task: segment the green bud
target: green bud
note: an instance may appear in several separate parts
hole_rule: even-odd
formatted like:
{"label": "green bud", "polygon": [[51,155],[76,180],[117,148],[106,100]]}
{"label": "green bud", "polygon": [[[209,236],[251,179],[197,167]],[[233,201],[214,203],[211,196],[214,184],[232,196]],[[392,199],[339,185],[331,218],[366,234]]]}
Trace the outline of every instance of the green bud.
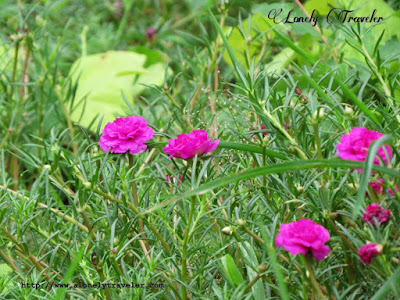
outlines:
{"label": "green bud", "polygon": [[344,111],[345,115],[350,116],[348,117],[353,117],[354,115],[354,111],[350,106],[346,106]]}
{"label": "green bud", "polygon": [[258,268],[258,272],[261,273],[265,272],[267,269],[267,268],[263,262],[261,262]]}
{"label": "green bud", "polygon": [[92,184],[89,182],[84,182],[83,184],[84,188],[88,190],[92,190]]}
{"label": "green bud", "polygon": [[299,185],[297,185],[296,188],[297,192],[299,195],[303,193],[304,191],[304,190],[303,186]]}
{"label": "green bud", "polygon": [[242,219],[238,219],[237,221],[236,219],[236,224],[239,226],[245,226],[246,223],[247,222]]}
{"label": "green bud", "polygon": [[224,234],[229,236],[232,235],[233,231],[233,228],[230,226],[226,226],[228,227],[224,227],[222,230],[222,231]]}

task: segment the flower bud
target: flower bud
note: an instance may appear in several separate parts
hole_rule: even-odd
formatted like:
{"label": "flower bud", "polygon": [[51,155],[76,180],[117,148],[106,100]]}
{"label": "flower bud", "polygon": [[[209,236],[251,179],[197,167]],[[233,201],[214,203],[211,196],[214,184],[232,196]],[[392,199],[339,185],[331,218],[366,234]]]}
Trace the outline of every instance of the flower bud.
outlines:
{"label": "flower bud", "polygon": [[300,87],[298,86],[296,86],[295,91],[295,92],[298,96],[302,96],[303,94],[303,93]]}
{"label": "flower bud", "polygon": [[350,106],[346,106],[344,111],[345,115],[349,116],[350,117],[354,116],[354,111]]}
{"label": "flower bud", "polygon": [[89,182],[84,182],[83,184],[84,188],[88,190],[92,190],[92,184]]}
{"label": "flower bud", "polygon": [[236,222],[237,225],[240,226],[245,226],[246,223],[247,222],[242,219],[237,219]]}
{"label": "flower bud", "polygon": [[226,226],[228,227],[224,227],[222,230],[222,231],[224,234],[229,236],[232,235],[233,231],[233,228],[230,226]]}
{"label": "flower bud", "polygon": [[322,108],[314,112],[312,119],[317,123],[319,123],[325,116],[325,112],[324,108]]}
{"label": "flower bud", "polygon": [[258,268],[258,272],[261,273],[265,272],[267,269],[267,268],[263,262],[261,262]]}
{"label": "flower bud", "polygon": [[263,145],[264,147],[268,146],[269,142],[269,136],[267,135],[265,135],[263,139]]}
{"label": "flower bud", "polygon": [[297,185],[296,188],[297,192],[299,195],[303,193],[304,191],[304,190],[303,186],[299,185]]}

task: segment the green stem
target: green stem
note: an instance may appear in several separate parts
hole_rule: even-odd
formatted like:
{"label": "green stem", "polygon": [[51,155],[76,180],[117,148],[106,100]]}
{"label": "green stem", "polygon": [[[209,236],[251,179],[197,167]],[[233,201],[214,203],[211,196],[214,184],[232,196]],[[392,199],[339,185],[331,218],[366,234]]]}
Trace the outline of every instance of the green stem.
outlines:
{"label": "green stem", "polygon": [[[380,81],[385,93],[388,97],[391,97],[392,95],[387,83],[386,83],[381,74],[378,67],[377,66],[374,61],[369,54],[363,43],[361,43],[361,47],[363,51],[365,56],[373,67],[374,68],[373,72],[374,71],[379,80]],[[393,104],[392,99],[388,98],[387,100],[388,100],[390,104]]]}
{"label": "green stem", "polygon": [[186,286],[187,280],[187,247],[190,235],[190,231],[192,219],[194,214],[195,206],[195,197],[193,197],[191,201],[191,206],[188,220],[182,247],[182,269],[181,278],[183,283],[182,290],[181,299],[186,300],[187,298],[187,290],[185,284]]}
{"label": "green stem", "polygon": [[[163,237],[158,230],[143,217],[143,215],[139,215],[139,210],[129,202],[126,202],[127,206],[137,215],[138,215],[138,218],[142,220],[145,225],[149,228],[161,243],[166,251],[170,254],[171,254],[171,250],[169,246]],[[115,198],[102,191],[96,187],[93,191],[97,194],[102,196],[107,199],[114,202],[124,205],[124,203],[122,200],[118,199]]]}
{"label": "green stem", "polygon": [[311,253],[308,252],[304,257],[305,257],[305,263],[310,277],[311,283],[316,291],[320,299],[326,299],[322,292],[316,279],[315,276],[312,266],[312,261],[313,259]]}
{"label": "green stem", "polygon": [[262,277],[262,275],[258,274],[257,274],[253,280],[248,284],[243,293],[244,296],[258,280],[258,279]]}
{"label": "green stem", "polygon": [[115,41],[118,42],[119,42],[122,35],[124,31],[129,18],[130,12],[135,1],[134,0],[130,0],[128,4],[127,4],[122,18],[119,26],[118,29],[117,33],[115,37]]}
{"label": "green stem", "polygon": [[319,159],[323,159],[323,157],[321,147],[321,143],[319,135],[319,130],[318,123],[313,126],[314,127],[315,141],[318,154]]}
{"label": "green stem", "polygon": [[328,221],[332,226],[336,232],[338,234],[339,234],[343,242],[355,253],[357,253],[357,249],[355,247],[347,238],[340,230],[340,228],[335,224],[333,220],[329,218]]}
{"label": "green stem", "polygon": [[21,271],[16,265],[12,259],[10,258],[0,249],[0,256],[14,271],[18,273],[21,273]]}
{"label": "green stem", "polygon": [[242,226],[245,232],[252,236],[252,237],[260,243],[263,244],[265,243],[264,240],[252,231],[246,226]]}

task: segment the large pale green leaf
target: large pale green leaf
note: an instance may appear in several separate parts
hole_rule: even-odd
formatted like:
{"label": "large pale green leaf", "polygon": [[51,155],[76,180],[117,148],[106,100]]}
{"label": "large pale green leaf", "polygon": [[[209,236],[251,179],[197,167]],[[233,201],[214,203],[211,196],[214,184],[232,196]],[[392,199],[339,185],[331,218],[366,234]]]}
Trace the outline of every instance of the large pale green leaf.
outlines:
{"label": "large pale green leaf", "polygon": [[[248,66],[247,56],[251,59],[254,57],[258,58],[261,50],[262,44],[262,37],[249,43],[249,41],[244,38],[240,30],[239,26],[233,28],[231,27],[225,27],[224,30],[228,38],[229,43],[234,50],[235,55],[240,63],[244,66]],[[270,28],[268,24],[265,21],[266,17],[261,14],[262,13],[257,13],[251,17],[250,32],[248,32],[250,19],[247,19],[242,22],[244,33],[247,37],[250,36],[253,40],[259,32],[263,32]],[[232,63],[227,52],[225,52],[223,57],[228,64],[232,64]],[[274,33],[271,30],[270,34],[274,37]],[[256,63],[258,61],[256,58]]]}
{"label": "large pale green leaf", "polygon": [[280,53],[274,56],[273,60],[269,63],[265,65],[265,70],[269,73],[276,73],[281,74],[283,71],[282,67],[283,68],[287,66],[294,58],[296,54],[295,51],[288,47],[283,49]]}
{"label": "large pale green leaf", "polygon": [[[141,48],[139,53],[131,51],[112,51],[86,56],[79,59],[75,62],[71,68],[70,74],[73,83],[78,83],[73,110],[71,114],[71,119],[87,128],[94,118],[104,116],[102,127],[108,122],[113,121],[117,115],[124,114],[124,108],[126,104],[122,96],[122,92],[128,101],[132,104],[133,98],[141,93],[146,87],[142,85],[161,84],[164,78],[165,70],[164,64],[159,62],[149,65],[145,62],[148,60],[145,49]],[[149,61],[154,62],[154,53],[149,52]]]}
{"label": "large pale green leaf", "polygon": [[13,284],[8,280],[10,279],[6,278],[9,274],[13,272],[13,269],[6,264],[0,264],[0,293],[2,290],[2,286],[1,286],[2,284],[4,288],[3,292],[6,292],[7,290],[7,286],[12,286]]}
{"label": "large pale green leaf", "polygon": [[304,4],[304,8],[311,14],[314,9],[322,16],[326,16],[329,12],[331,9],[331,7],[338,7],[336,6],[335,5],[335,0],[309,0]]}

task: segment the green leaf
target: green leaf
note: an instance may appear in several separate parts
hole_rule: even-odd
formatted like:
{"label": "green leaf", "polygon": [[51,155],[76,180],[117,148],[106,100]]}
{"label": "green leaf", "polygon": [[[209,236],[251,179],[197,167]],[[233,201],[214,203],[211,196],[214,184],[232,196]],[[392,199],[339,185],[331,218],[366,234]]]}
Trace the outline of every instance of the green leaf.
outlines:
{"label": "green leaf", "polygon": [[400,274],[400,267],[398,267],[391,277],[387,280],[371,299],[372,300],[380,300],[387,299],[387,296],[391,291],[392,290],[400,292],[399,290]]}
{"label": "green leaf", "polygon": [[[247,39],[244,38],[238,27],[224,27],[224,31],[229,37],[227,40],[231,46],[233,50],[232,50],[238,61],[244,66],[248,66],[246,55],[246,51],[248,51],[248,56],[252,59],[253,57],[258,58],[261,51],[262,43],[263,39],[259,38],[249,43]],[[270,28],[269,24],[265,22],[265,18],[260,12],[251,16],[251,22],[248,18],[242,22],[242,26],[245,30],[245,34],[248,35],[248,26],[251,25],[250,36],[253,40],[259,32],[263,32]],[[222,55],[224,59],[227,63],[233,65],[230,59],[231,55],[229,50]],[[255,64],[259,63],[256,59]],[[272,35],[274,35],[272,31]]]}
{"label": "green leaf", "polygon": [[335,0],[309,0],[304,4],[304,8],[311,14],[312,13],[314,9],[322,16],[326,16],[329,12],[331,9],[331,7],[336,7]]}
{"label": "green leaf", "polygon": [[[80,264],[84,255],[85,249],[86,251],[85,247],[82,247],[80,251],[77,253],[68,269],[65,274],[64,273],[63,280],[60,282],[65,284],[70,281],[74,274],[76,269],[79,268],[79,264]],[[59,300],[64,299],[65,294],[67,290],[66,288],[58,288],[56,296],[52,299]]]}
{"label": "green leaf", "polygon": [[273,269],[278,282],[279,287],[279,291],[281,295],[281,299],[288,300],[290,300],[290,298],[287,287],[286,282],[282,273],[280,264],[279,264],[275,250],[268,234],[265,229],[263,224],[260,221],[258,224],[262,237],[265,242],[263,245],[264,249],[270,258]]}
{"label": "green leaf", "polygon": [[[259,146],[241,143],[232,142],[226,141],[220,141],[218,147],[219,148],[230,149],[235,150],[246,151],[254,153],[258,153],[262,154],[263,152],[263,148]],[[266,149],[265,150],[265,154],[270,157],[279,158],[285,160],[287,160],[287,156],[278,152],[272,150]],[[153,142],[146,144],[151,148],[161,148],[165,146],[166,146],[167,142]]]}
{"label": "green leaf", "polygon": [[282,72],[282,68],[286,67],[294,58],[295,56],[295,52],[290,48],[288,47],[283,49],[280,53],[274,56],[273,60],[269,63],[265,65],[265,70],[269,73],[276,73],[281,74]]}
{"label": "green leaf", "polygon": [[6,264],[0,264],[0,277],[5,276],[12,272],[14,270]]}
{"label": "green leaf", "polygon": [[224,270],[225,273],[233,285],[237,287],[238,286],[244,282],[244,280],[240,272],[235,264],[234,259],[228,254],[221,258],[221,259]]}
{"label": "green leaf", "polygon": [[[366,104],[359,100],[355,94],[341,81],[337,75],[333,74],[334,82],[339,85],[342,89],[344,93],[349,97],[351,101],[361,109],[369,118],[377,124],[380,125],[381,123],[379,119],[374,112],[369,109]],[[284,35],[280,31],[275,28],[273,28],[275,32],[287,46],[291,48],[296,52],[305,58],[314,65],[317,61],[310,54],[299,47]],[[304,71],[299,67],[297,65],[297,69],[304,75],[308,77],[307,78],[313,86],[317,91],[319,95],[329,102],[330,100],[323,91],[317,84],[313,79],[306,75]],[[319,62],[317,67],[326,72],[330,69],[328,67]]]}
{"label": "green leaf", "polygon": [[[130,102],[136,96],[140,94],[146,87],[139,83],[150,85],[155,84],[162,84],[164,79],[165,69],[164,64],[158,62],[146,67],[147,58],[145,49],[141,47],[140,52],[144,54],[127,51],[112,51],[86,56],[79,59],[72,65],[70,72],[72,83],[78,82],[78,86],[75,97],[75,101],[73,110],[71,114],[71,119],[85,127],[88,127],[96,116],[104,116],[102,127],[115,119],[116,115],[125,114],[123,109],[126,105],[123,99],[122,92]],[[160,60],[155,57],[153,52],[150,52],[152,62]]]}
{"label": "green leaf", "polygon": [[[7,292],[7,286],[11,286],[14,284],[8,280],[10,279],[5,278],[9,275],[7,274],[9,274],[13,272],[13,269],[7,264],[0,264],[0,283],[5,284],[4,289],[1,288],[3,287],[0,287],[0,292],[3,290],[3,292]],[[5,283],[8,281],[8,282],[6,285]]]}
{"label": "green leaf", "polygon": [[[233,183],[264,175],[287,172],[298,170],[318,168],[324,169],[325,168],[335,168],[358,169],[365,169],[365,164],[360,162],[337,159],[332,159],[330,160],[299,160],[255,168],[234,175],[223,177],[223,178],[206,183],[195,189],[179,195],[172,196],[172,198],[164,201],[147,210],[140,213],[140,215],[144,215],[176,202],[179,200],[193,196],[203,194],[214,189]],[[392,175],[392,176],[400,178],[400,171],[377,165],[373,165],[372,170]]]}
{"label": "green leaf", "polygon": [[[250,282],[258,275],[256,271],[254,269],[258,269],[259,263],[257,257],[253,250],[251,245],[247,242],[245,242],[240,244],[240,247],[242,255],[246,264],[247,273],[248,277],[248,281]],[[264,300],[265,298],[265,293],[261,278],[252,286],[252,290],[253,294],[255,300]],[[252,267],[247,264],[251,263],[253,267]]]}

